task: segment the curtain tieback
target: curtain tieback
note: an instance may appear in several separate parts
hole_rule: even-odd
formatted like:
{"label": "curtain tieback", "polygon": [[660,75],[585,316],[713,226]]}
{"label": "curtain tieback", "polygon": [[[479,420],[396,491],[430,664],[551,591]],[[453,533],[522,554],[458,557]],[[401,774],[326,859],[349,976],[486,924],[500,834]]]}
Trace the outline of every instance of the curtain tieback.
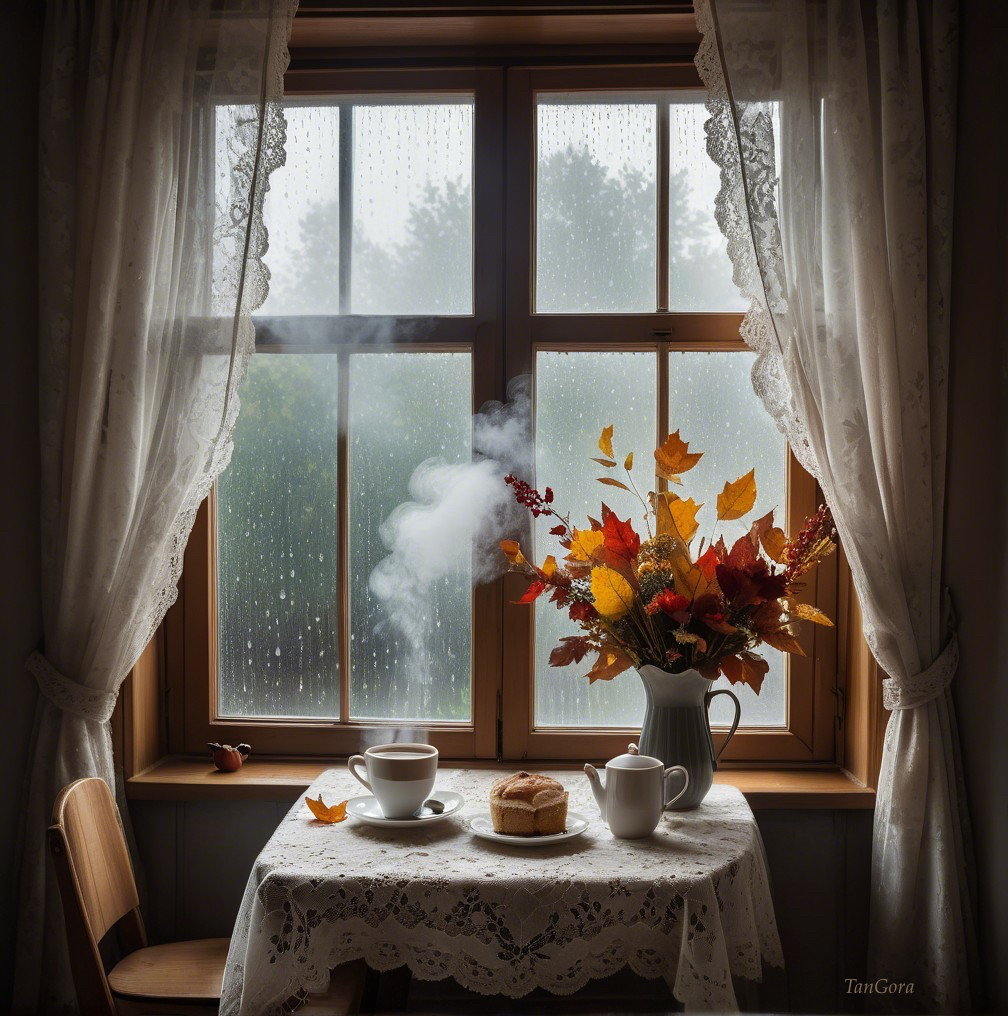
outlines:
{"label": "curtain tieback", "polygon": [[66,677],[54,668],[42,653],[35,650],[25,663],[26,669],[34,676],[41,691],[57,708],[93,721],[105,723],[111,719],[117,699],[117,693],[87,687]]}
{"label": "curtain tieback", "polygon": [[887,678],[883,682],[883,703],[886,709],[890,710],[913,708],[927,703],[938,697],[950,684],[958,665],[959,655],[957,636],[953,630],[941,653],[927,669],[906,679]]}

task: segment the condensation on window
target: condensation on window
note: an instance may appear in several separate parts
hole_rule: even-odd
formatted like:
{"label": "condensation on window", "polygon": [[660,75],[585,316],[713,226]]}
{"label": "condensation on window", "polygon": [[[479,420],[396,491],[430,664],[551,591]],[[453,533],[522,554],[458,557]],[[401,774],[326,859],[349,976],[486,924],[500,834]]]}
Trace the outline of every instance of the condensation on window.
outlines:
{"label": "condensation on window", "polygon": [[630,102],[604,96],[540,94],[536,107],[536,233],[535,310],[548,313],[645,312],[656,309],[657,189],[656,102]]}
{"label": "condensation on window", "polygon": [[337,459],[337,358],[330,354],[255,354],[251,360],[234,437],[233,459],[217,484],[218,710],[221,716],[253,717],[339,718],[340,708],[339,649],[339,573]]}
{"label": "condensation on window", "polygon": [[472,313],[473,245],[472,171],[474,103],[418,103],[358,106],[354,110],[354,194],[350,309],[353,313],[380,315],[464,315]]}
{"label": "condensation on window", "polygon": [[[472,312],[473,210],[472,195],[474,102],[457,96],[452,101],[426,96],[418,102],[397,97],[386,102],[347,97],[338,102],[306,104],[294,101],[287,105],[286,163],[273,172],[264,202],[264,219],[270,240],[266,260],[271,272],[269,295],[258,315],[334,315],[340,313],[341,215],[349,235],[349,287],[345,309],[350,313],[372,315],[466,315]],[[344,153],[343,170],[350,178],[351,207],[340,207],[341,117],[352,125],[342,133],[350,151]]]}
{"label": "condensation on window", "polygon": [[[696,539],[723,536],[728,546],[747,532],[751,522],[773,509],[778,526],[787,529],[786,481],[788,445],[752,389],[750,374],[756,355],[744,351],[674,351],[669,354],[669,427],[704,456],[683,478],[683,494],[704,503],[697,516],[699,527]],[[787,655],[764,644],[758,651],[771,664],[758,696],[748,686],[732,685],[722,677],[713,688],[729,687],[738,697],[742,707],[742,725],[764,727],[786,726],[787,714]],[[754,468],[758,494],[754,510],[739,521],[716,522],[716,500],[725,483],[746,473]],[[712,723],[729,725],[735,710],[727,696],[717,696],[711,706]]]}
{"label": "condensation on window", "polygon": [[[540,490],[551,485],[559,511],[570,514],[572,523],[585,528],[588,515],[598,518],[603,499],[623,519],[630,518],[639,534],[645,532],[643,506],[634,496],[596,482],[604,470],[590,460],[600,454],[597,443],[604,426],[615,424],[614,447],[622,462],[628,451],[635,451],[633,478],[641,492],[652,490],[657,398],[655,353],[621,352],[540,352],[536,359],[536,481]],[[578,625],[543,597],[535,605],[535,722],[541,726],[639,726],[644,713],[644,692],[640,680],[632,669],[609,682],[589,683],[585,677],[591,661],[558,669],[549,665],[549,654],[563,636],[579,634]],[[564,552],[548,531],[552,522],[546,516],[535,521],[536,564],[551,552],[560,559]]]}
{"label": "condensation on window", "polygon": [[[539,352],[536,362],[536,476],[539,487],[552,486],[560,511],[570,510],[572,520],[583,524],[589,513],[597,518],[602,499],[644,535],[643,507],[633,495],[597,483],[601,471],[589,460],[598,455],[597,440],[604,425],[615,424],[614,447],[621,462],[629,450],[635,451],[633,478],[641,493],[654,488],[653,453],[656,436],[656,361],[654,353],[608,352]],[[785,523],[787,445],[753,393],[749,377],[754,355],[744,352],[689,352],[669,353],[669,425],[704,456],[684,478],[683,493],[702,503],[697,540],[723,535],[728,544],[746,531],[746,523],[774,508],[781,523]],[[644,695],[640,681],[631,670],[609,682],[590,685],[583,677],[590,663],[562,668],[550,667],[548,656],[561,637],[579,633],[576,624],[550,604],[537,601],[535,619],[535,720],[539,726],[584,727],[638,726],[644,713]],[[771,666],[759,695],[721,679],[714,687],[732,687],[742,703],[742,725],[753,727],[777,727],[787,725],[787,665],[785,655],[768,647],[760,647]],[[759,491],[754,511],[742,521],[717,523],[714,505],[723,485],[754,467]],[[537,561],[558,550],[547,519],[539,519],[535,531]],[[729,725],[733,715],[732,703],[720,695],[712,702],[711,715],[714,725]]]}
{"label": "condensation on window", "polygon": [[728,312],[745,310],[748,305],[732,281],[732,266],[728,256],[726,242],[715,220],[715,202],[720,186],[720,172],[707,153],[704,126],[707,115],[702,94],[697,94],[689,101],[672,101],[669,107],[669,310],[683,312]]}
{"label": "condensation on window", "polygon": [[[415,600],[408,575],[404,575],[404,599],[380,601],[370,586],[370,574],[388,554],[382,530],[392,510],[411,500],[410,481],[416,468],[432,457],[451,463],[471,460],[472,402],[471,354],[467,353],[425,352],[421,353],[363,353],[350,356],[349,457],[350,670],[349,681],[351,718],[463,722],[471,719],[472,589],[470,574],[453,573],[440,579],[429,593]],[[421,559],[424,547],[415,550]]]}
{"label": "condensation on window", "polygon": [[341,110],[339,104],[285,104],[287,124],[284,164],[272,172],[262,208],[270,245],[264,259],[271,273],[268,298],[257,312],[260,316],[283,315],[330,315],[340,313],[339,273],[340,264],[339,139]]}

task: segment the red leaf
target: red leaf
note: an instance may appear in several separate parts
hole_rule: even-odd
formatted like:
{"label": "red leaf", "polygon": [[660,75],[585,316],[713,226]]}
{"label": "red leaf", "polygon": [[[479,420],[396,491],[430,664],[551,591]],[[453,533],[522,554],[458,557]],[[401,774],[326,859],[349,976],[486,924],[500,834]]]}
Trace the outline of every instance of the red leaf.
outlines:
{"label": "red leaf", "polygon": [[553,649],[549,658],[550,666],[561,667],[580,662],[591,649],[590,639],[586,636],[569,636],[561,639],[560,644]]}
{"label": "red leaf", "polygon": [[712,544],[698,559],[696,563],[701,572],[708,583],[713,580],[719,563],[715,548]]}
{"label": "red leaf", "polygon": [[730,567],[737,569],[744,569],[757,561],[756,549],[748,534],[736,540],[732,547],[726,563]]}
{"label": "red leaf", "polygon": [[636,558],[640,548],[640,538],[634,530],[629,520],[621,521],[612,511],[603,510],[603,530],[606,552],[613,557],[629,561]]}
{"label": "red leaf", "polygon": [[580,622],[588,621],[597,616],[597,612],[592,604],[581,601],[574,601],[569,608],[569,616],[572,620]]}
{"label": "red leaf", "polygon": [[767,661],[758,655],[747,651],[740,654],[743,667],[743,682],[752,687],[755,693],[759,694],[763,679],[769,670],[769,665]]}
{"label": "red leaf", "polygon": [[526,604],[535,601],[548,587],[547,583],[538,580],[531,583],[522,597],[517,601],[512,601],[518,604]]}
{"label": "red leaf", "polygon": [[719,662],[719,668],[722,674],[733,684],[741,683],[743,680],[743,668],[742,661],[736,656],[723,657]]}
{"label": "red leaf", "polygon": [[566,525],[560,524],[550,529],[550,535],[562,536],[566,533]]}

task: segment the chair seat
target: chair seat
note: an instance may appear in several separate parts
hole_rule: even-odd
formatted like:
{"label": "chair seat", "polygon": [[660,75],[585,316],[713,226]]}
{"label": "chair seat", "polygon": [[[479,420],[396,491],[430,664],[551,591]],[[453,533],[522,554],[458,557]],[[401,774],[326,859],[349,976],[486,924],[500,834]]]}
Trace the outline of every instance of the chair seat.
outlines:
{"label": "chair seat", "polygon": [[227,955],[230,942],[229,938],[213,938],[170,943],[140,949],[128,955],[113,967],[108,976],[109,987],[115,996],[132,999],[167,1000],[188,1003],[219,1001]]}

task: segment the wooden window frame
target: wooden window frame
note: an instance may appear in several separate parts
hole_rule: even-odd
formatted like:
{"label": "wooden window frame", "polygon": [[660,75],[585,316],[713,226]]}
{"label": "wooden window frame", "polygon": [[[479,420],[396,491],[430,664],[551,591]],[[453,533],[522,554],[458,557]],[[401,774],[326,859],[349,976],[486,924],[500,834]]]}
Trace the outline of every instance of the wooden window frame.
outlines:
{"label": "wooden window frame", "polygon": [[[499,59],[490,67],[399,69],[309,67],[287,71],[286,92],[290,96],[336,93],[464,92],[475,95],[478,113],[474,123],[474,304],[472,316],[422,318],[349,316],[329,319],[322,347],[341,356],[341,403],[347,402],[349,352],[365,352],[376,325],[397,328],[399,334],[423,334],[422,343],[405,340],[391,348],[472,350],[474,406],[504,396],[505,379],[533,371],[537,349],[645,349],[658,356],[657,438],[667,431],[667,353],[676,350],[741,350],[741,314],[682,313],[561,315],[532,313],[534,258],[534,91],[701,89],[691,62],[508,69]],[[213,493],[200,511],[187,548],[179,600],[164,623],[169,752],[200,753],[208,741],[250,741],[260,755],[345,756],[386,737],[407,723],[348,720],[348,638],[340,639],[341,719],[321,721],[220,718],[216,713],[216,548]],[[477,588],[473,594],[472,723],[422,725],[444,757],[458,759],[603,759],[623,751],[636,729],[535,729],[532,716],[534,668],[532,611],[509,604],[521,594],[519,578],[509,577]],[[730,765],[835,763],[844,750],[837,737],[837,706],[843,691],[838,678],[836,630],[806,627],[800,637],[807,656],[790,672],[787,727],[740,730],[724,754]],[[788,532],[796,531],[818,501],[815,483],[791,457],[788,479]],[[258,351],[306,351],[302,338],[286,319],[257,320]],[[831,561],[819,567],[806,592],[809,600],[834,617],[837,600],[837,565]],[[348,607],[346,494],[340,499],[341,588],[340,619],[345,633]],[[658,289],[667,293],[667,216],[659,213]],[[339,454],[339,474],[345,491],[349,453],[344,431]],[[399,327],[423,322],[424,329]]]}
{"label": "wooden window frame", "polygon": [[[538,350],[653,350],[657,358],[656,444],[668,433],[668,353],[675,350],[745,350],[739,335],[742,313],[683,313],[660,310],[653,313],[587,314],[536,313],[534,309],[535,241],[535,97],[538,92],[703,90],[692,62],[626,67],[511,68],[507,75],[507,308],[505,334],[506,376],[533,375]],[[837,630],[805,625],[799,636],[806,657],[790,657],[786,722],[784,727],[740,727],[722,757],[728,763],[823,763],[836,761]],[[510,575],[504,579],[502,753],[504,758],[566,759],[611,757],[625,750],[640,728],[607,729],[536,727],[534,716],[534,610],[511,605],[522,593],[521,577]],[[659,193],[656,292],[658,307],[667,306],[668,246],[668,120],[659,115]],[[820,498],[815,483],[789,451],[787,532],[797,532]],[[835,558],[818,567],[802,596],[833,617],[837,601],[837,572]],[[715,730],[715,741],[722,743],[727,731]]]}
{"label": "wooden window frame", "polygon": [[[217,711],[217,638],[215,495],[213,491],[199,511],[186,551],[179,602],[167,622],[166,666],[170,701],[170,751],[201,752],[208,741],[253,743],[258,753],[340,757],[392,737],[405,726],[420,727],[445,758],[494,758],[497,753],[498,690],[500,682],[500,584],[482,585],[473,590],[472,715],[469,722],[454,723],[354,720],[349,717],[349,605],[348,502],[349,444],[345,425],[338,441],[340,580],[339,596],[341,717],[323,720],[221,717]],[[501,397],[502,331],[499,238],[503,203],[503,172],[498,160],[479,156],[481,152],[498,151],[503,117],[502,78],[497,69],[381,70],[343,68],[287,72],[285,95],[343,94],[348,97],[431,93],[473,95],[478,113],[474,118],[474,163],[481,167],[473,182],[473,313],[449,317],[350,315],[335,318],[256,318],[256,352],[323,352],[339,356],[339,410],[342,423],[347,419],[350,356],[380,352],[467,351],[472,354],[473,404]],[[339,282],[341,310],[347,308],[348,258],[342,256]],[[341,254],[349,248],[341,217]],[[305,320],[315,341],[305,346]],[[393,344],[374,338],[390,334],[398,336]],[[345,167],[341,167],[341,197],[345,197]]]}

